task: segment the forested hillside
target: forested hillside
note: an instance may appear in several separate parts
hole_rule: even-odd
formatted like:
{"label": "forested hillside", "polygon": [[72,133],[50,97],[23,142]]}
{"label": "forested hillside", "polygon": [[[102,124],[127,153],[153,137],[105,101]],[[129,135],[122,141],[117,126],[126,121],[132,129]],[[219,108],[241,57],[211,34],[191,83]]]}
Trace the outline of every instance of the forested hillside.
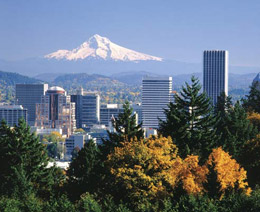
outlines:
{"label": "forested hillside", "polygon": [[14,98],[15,88],[15,84],[22,83],[38,83],[42,81],[36,79],[25,76],[15,73],[0,71],[0,101],[3,102],[12,102]]}

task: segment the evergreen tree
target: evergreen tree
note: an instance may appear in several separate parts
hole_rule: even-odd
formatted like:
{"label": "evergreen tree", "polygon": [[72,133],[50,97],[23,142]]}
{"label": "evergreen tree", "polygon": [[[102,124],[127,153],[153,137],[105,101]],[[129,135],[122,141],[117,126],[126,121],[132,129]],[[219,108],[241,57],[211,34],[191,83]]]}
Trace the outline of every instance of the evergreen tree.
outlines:
{"label": "evergreen tree", "polygon": [[180,94],[175,94],[175,103],[169,103],[169,109],[165,110],[166,121],[160,121],[159,132],[164,136],[171,136],[173,140],[177,145],[181,156],[184,157],[190,154],[195,154],[200,156],[205,159],[209,154],[212,148],[216,146],[218,138],[215,133],[215,127],[217,120],[212,107],[210,100],[206,95],[206,93],[200,93],[201,87],[198,80],[193,76],[191,79],[191,86],[187,82],[185,87],[183,86]]}
{"label": "evergreen tree", "polygon": [[216,126],[217,130],[217,134],[221,136],[221,138],[219,142],[219,146],[222,146],[223,149],[228,152],[237,160],[239,160],[239,157],[247,141],[255,137],[257,133],[257,129],[251,124],[246,112],[237,100],[236,104],[233,107],[231,97],[226,96],[223,92],[219,98],[215,110],[216,114],[219,118],[219,121]]}
{"label": "evergreen tree", "polygon": [[219,114],[220,118],[225,117],[226,117],[227,112],[232,108],[232,100],[231,96],[226,96],[226,95],[223,91],[218,98],[216,106],[215,105],[215,110],[218,116]]}
{"label": "evergreen tree", "polygon": [[223,149],[231,154],[235,159],[239,161],[239,157],[247,141],[251,139],[256,137],[257,132],[257,128],[253,126],[247,118],[247,114],[243,107],[241,106],[239,102],[235,102],[237,103],[232,107],[226,110],[225,114],[220,118],[220,121],[217,127],[217,132],[222,135],[219,144],[219,145],[223,147]]}
{"label": "evergreen tree", "polygon": [[256,81],[254,82],[253,82],[250,88],[249,95],[246,95],[246,99],[243,99],[243,107],[249,112],[255,112],[260,113],[260,82]]}
{"label": "evergreen tree", "polygon": [[18,192],[19,193],[25,193],[25,191],[33,190],[44,197],[48,197],[53,187],[56,182],[54,175],[58,171],[54,168],[48,169],[47,167],[48,161],[48,157],[46,152],[46,148],[40,143],[38,138],[34,134],[30,132],[30,128],[26,124],[24,120],[20,120],[18,125],[11,129],[3,121],[0,128],[0,147],[1,151],[0,158],[0,184],[1,194],[9,195],[13,195]]}
{"label": "evergreen tree", "polygon": [[223,91],[218,98],[217,105],[216,103],[215,109],[215,113],[218,118],[218,122],[216,124],[216,134],[220,136],[219,146],[223,146],[225,151],[226,150],[224,146],[225,146],[224,144],[226,143],[226,139],[223,135],[223,134],[225,135],[224,131],[228,130],[227,129],[227,118],[229,115],[229,114],[233,107],[232,104],[232,99],[230,96],[226,96],[226,95]]}
{"label": "evergreen tree", "polygon": [[73,159],[67,172],[68,181],[67,184],[68,194],[73,196],[70,198],[75,199],[79,198],[82,193],[88,192],[93,193],[97,191],[99,187],[98,183],[102,181],[100,175],[102,167],[101,152],[98,146],[91,140],[78,152],[77,156]]}
{"label": "evergreen tree", "polygon": [[115,132],[108,132],[109,138],[110,139],[104,143],[112,144],[114,146],[118,146],[121,142],[130,141],[136,137],[138,139],[143,138],[144,134],[140,123],[138,126],[135,114],[133,114],[133,110],[130,106],[129,102],[127,101],[126,101],[123,106],[124,112],[119,114],[118,117],[111,121],[115,130]]}

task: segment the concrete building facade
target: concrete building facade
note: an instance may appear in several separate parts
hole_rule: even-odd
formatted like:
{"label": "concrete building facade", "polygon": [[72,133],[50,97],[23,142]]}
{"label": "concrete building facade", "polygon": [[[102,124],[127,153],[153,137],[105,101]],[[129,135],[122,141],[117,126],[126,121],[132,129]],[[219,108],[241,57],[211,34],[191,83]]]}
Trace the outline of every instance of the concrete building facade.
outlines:
{"label": "concrete building facade", "polygon": [[164,108],[165,109],[166,109],[171,100],[172,94],[172,77],[144,77],[142,81],[142,119],[143,127],[146,128],[150,128],[157,129],[159,125],[159,119],[165,120]]}

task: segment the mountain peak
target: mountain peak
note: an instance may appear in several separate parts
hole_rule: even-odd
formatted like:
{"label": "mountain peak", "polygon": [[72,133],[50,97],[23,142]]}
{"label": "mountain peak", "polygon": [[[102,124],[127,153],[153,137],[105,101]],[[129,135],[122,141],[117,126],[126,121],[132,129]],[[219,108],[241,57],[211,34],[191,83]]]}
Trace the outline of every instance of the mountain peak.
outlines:
{"label": "mountain peak", "polygon": [[59,59],[71,60],[95,59],[99,59],[117,61],[134,61],[132,62],[145,61],[153,60],[156,61],[162,61],[162,58],[152,56],[134,51],[120,46],[110,41],[108,38],[96,34],[91,37],[87,41],[83,43],[78,47],[72,50],[59,50],[44,56],[46,58],[50,59],[54,59],[61,60]]}

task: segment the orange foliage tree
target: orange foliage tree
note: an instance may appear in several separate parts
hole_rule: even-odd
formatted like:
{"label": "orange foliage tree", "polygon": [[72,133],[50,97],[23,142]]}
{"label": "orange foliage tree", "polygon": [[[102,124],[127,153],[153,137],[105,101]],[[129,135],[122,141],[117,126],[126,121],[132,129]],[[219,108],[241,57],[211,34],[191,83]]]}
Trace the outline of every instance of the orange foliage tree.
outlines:
{"label": "orange foliage tree", "polygon": [[170,138],[159,138],[153,139],[151,138],[146,141],[144,140],[139,141],[135,140],[131,142],[124,142],[121,147],[116,147],[113,153],[108,156],[107,164],[113,177],[111,184],[112,188],[114,188],[114,192],[120,197],[122,195],[133,200],[135,202],[145,197],[154,198],[161,196],[165,196],[168,190],[165,184],[171,185],[175,184],[176,178],[175,174],[169,175],[168,172],[175,162],[176,168],[178,163],[181,164],[181,159],[177,157],[177,149]]}
{"label": "orange foliage tree", "polygon": [[202,193],[205,191],[203,187],[203,184],[207,181],[206,177],[208,173],[208,170],[206,166],[200,166],[199,164],[199,160],[198,156],[191,155],[186,157],[183,161],[180,174],[179,174],[182,186],[184,191],[185,191],[189,194],[193,194],[193,195],[197,194]]}
{"label": "orange foliage tree", "polygon": [[247,194],[250,194],[251,190],[248,186],[248,184],[246,181],[247,175],[245,170],[237,163],[235,159],[232,159],[230,155],[224,151],[223,151],[221,147],[212,150],[214,151],[210,154],[207,162],[206,163],[207,169],[208,167],[207,183],[205,184],[205,188],[208,192],[209,196],[214,197],[222,198],[226,192],[235,191],[242,191]]}
{"label": "orange foliage tree", "polygon": [[130,201],[132,205],[138,204],[146,199],[153,200],[163,199],[166,197],[170,197],[184,193],[195,195],[207,193],[212,197],[221,199],[228,191],[241,191],[247,194],[251,193],[246,180],[247,177],[246,172],[231,156],[220,148],[214,149],[203,166],[199,165],[199,157],[194,155],[188,155],[185,159],[181,159],[178,155],[177,147],[173,143],[170,137],[166,138],[162,137],[158,138],[151,138],[144,140],[133,140],[129,142],[124,142],[120,147],[115,147],[113,152],[109,154],[106,163],[109,170],[110,176],[107,183],[109,184],[110,190],[116,200],[125,200]]}
{"label": "orange foliage tree", "polygon": [[182,185],[183,190],[190,194],[195,194],[203,192],[203,184],[206,179],[207,170],[206,167],[201,167],[198,163],[198,156],[189,156],[183,161],[177,154],[177,148],[173,143],[170,137],[166,138],[161,137],[159,138],[150,138],[146,140],[134,140],[130,142],[123,142],[121,147],[116,147],[113,152],[108,157],[107,163],[112,177],[111,180],[110,185],[114,193],[114,196],[119,198],[131,199],[132,203],[135,204],[146,198],[153,199],[161,199],[165,197],[173,196],[176,187]]}
{"label": "orange foliage tree", "polygon": [[258,131],[260,130],[260,114],[255,112],[251,112],[247,115],[249,116],[247,117],[254,126],[257,127]]}

